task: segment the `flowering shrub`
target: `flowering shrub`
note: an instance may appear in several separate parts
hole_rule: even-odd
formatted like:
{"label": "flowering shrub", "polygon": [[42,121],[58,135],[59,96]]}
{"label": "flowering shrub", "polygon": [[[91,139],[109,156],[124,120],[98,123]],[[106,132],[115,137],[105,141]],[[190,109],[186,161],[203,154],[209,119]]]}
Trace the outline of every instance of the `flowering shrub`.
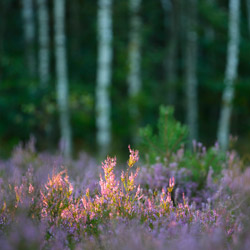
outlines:
{"label": "flowering shrub", "polygon": [[50,178],[45,186],[44,191],[40,190],[41,196],[41,202],[42,200],[41,209],[42,207],[41,216],[42,218],[46,218],[48,217],[50,222],[53,223],[58,223],[55,219],[62,217],[62,213],[69,207],[72,202],[72,194],[73,188],[71,184],[68,179],[69,178],[65,171],[63,171],[55,175],[53,172],[52,178]]}
{"label": "flowering shrub", "polygon": [[161,189],[166,186],[168,179],[174,176],[177,182],[173,197],[176,202],[181,200],[181,194],[184,193],[191,203],[194,202],[200,207],[205,203],[212,201],[213,194],[218,189],[220,180],[225,169],[229,168],[231,164],[241,165],[240,160],[235,151],[224,152],[220,150],[217,142],[213,147],[207,148],[200,142],[192,141],[192,150],[188,149],[184,146],[187,140],[187,127],[176,121],[174,117],[174,108],[161,106],[157,129],[157,133],[153,133],[153,129],[149,126],[141,130],[142,147],[145,153],[146,162],[139,176],[139,183],[144,188],[155,191]]}
{"label": "flowering shrub", "polygon": [[[180,152],[178,151],[176,155],[173,155],[172,161],[165,163],[166,164],[159,162],[151,165],[147,165],[143,166],[141,170],[139,175],[138,182],[142,187],[148,190],[160,190],[165,187],[167,182],[170,177],[175,177],[177,185],[175,187],[173,197],[176,202],[181,200],[182,193],[184,193],[191,203],[194,202],[200,207],[203,203],[207,203],[209,199],[212,202],[212,198],[219,186],[220,180],[223,174],[223,169],[226,169],[230,166],[232,157],[235,153],[234,151],[230,152],[223,161],[221,160],[217,164],[221,163],[221,171],[216,174],[212,164],[209,166],[209,170],[204,172],[202,171],[206,167],[202,164],[206,164],[210,161],[206,160],[216,153],[211,151],[201,156],[197,155],[190,156],[188,159],[184,152],[181,148]],[[195,171],[190,170],[187,166],[192,163],[195,167],[197,172],[201,172],[195,176]],[[234,160],[237,165],[241,164],[239,160],[236,156]]]}
{"label": "flowering shrub", "polygon": [[[7,249],[17,249],[23,246],[27,249],[37,249],[37,245],[44,249],[88,249],[147,248],[155,248],[164,249],[167,243],[171,249],[182,249],[186,240],[186,244],[194,249],[199,249],[204,244],[210,243],[223,250],[227,246],[238,247],[247,231],[247,226],[242,222],[246,217],[249,198],[245,199],[238,195],[240,188],[244,190],[245,198],[249,197],[248,172],[244,175],[236,171],[237,160],[231,156],[230,168],[222,173],[224,177],[218,186],[214,199],[214,208],[208,203],[198,210],[193,204],[190,204],[184,193],[180,193],[181,200],[175,199],[176,191],[181,176],[172,170],[167,174],[171,177],[162,176],[162,172],[156,169],[154,178],[159,180],[161,189],[152,191],[141,187],[138,181],[140,170],[135,167],[139,159],[139,151],[129,148],[129,158],[126,171],[122,171],[118,179],[115,173],[116,158],[107,157],[102,166],[103,173],[99,178],[99,189],[85,189],[79,190],[78,184],[71,181],[66,169],[49,173],[49,177],[45,183],[36,182],[35,174],[30,168],[21,180],[14,182],[7,179],[0,182],[0,244]],[[229,208],[233,198],[235,207]],[[25,230],[19,230],[24,224]],[[226,190],[228,187],[231,191]]]}

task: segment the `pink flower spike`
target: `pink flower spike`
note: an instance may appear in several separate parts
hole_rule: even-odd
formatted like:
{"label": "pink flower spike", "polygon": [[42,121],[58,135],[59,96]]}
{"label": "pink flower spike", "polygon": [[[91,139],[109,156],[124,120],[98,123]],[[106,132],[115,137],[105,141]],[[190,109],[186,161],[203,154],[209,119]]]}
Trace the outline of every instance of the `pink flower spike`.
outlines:
{"label": "pink flower spike", "polygon": [[172,178],[169,179],[169,187],[172,188],[173,188],[175,184],[175,180],[173,176]]}
{"label": "pink flower spike", "polygon": [[34,189],[35,188],[31,185],[33,184],[29,184],[29,194],[33,193]]}
{"label": "pink flower spike", "polygon": [[171,196],[169,192],[167,195],[167,199],[166,199],[169,204],[171,201]]}
{"label": "pink flower spike", "polygon": [[130,153],[128,164],[130,168],[131,167],[137,162],[138,162],[139,158],[139,151],[137,150],[132,150],[129,144],[128,148]]}
{"label": "pink flower spike", "polygon": [[176,178],[172,177],[172,187],[174,187],[175,183],[175,179]]}

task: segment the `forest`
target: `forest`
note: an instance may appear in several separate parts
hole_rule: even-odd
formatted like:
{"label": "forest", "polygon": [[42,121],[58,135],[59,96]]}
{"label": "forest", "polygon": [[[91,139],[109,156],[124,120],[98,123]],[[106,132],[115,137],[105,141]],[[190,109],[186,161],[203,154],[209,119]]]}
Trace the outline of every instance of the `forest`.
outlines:
{"label": "forest", "polygon": [[0,246],[4,249],[200,249],[249,249],[250,223],[250,97],[250,0],[34,0],[0,0],[0,240]]}

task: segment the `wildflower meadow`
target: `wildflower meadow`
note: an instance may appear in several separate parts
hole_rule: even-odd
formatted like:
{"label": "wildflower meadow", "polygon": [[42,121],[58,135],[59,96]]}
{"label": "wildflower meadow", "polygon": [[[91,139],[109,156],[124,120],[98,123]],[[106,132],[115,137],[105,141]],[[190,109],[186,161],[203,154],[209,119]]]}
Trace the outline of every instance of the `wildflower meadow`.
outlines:
{"label": "wildflower meadow", "polygon": [[0,0],[0,250],[166,250],[250,250],[250,40],[250,0],[146,0]]}
{"label": "wildflower meadow", "polygon": [[250,230],[249,226],[250,204],[250,169],[247,165],[247,160],[242,157],[234,150],[230,149],[226,152],[220,149],[218,143],[211,147],[207,148],[200,142],[193,141],[191,150],[185,145],[186,127],[177,122],[173,117],[173,109],[161,107],[157,133],[152,132],[150,127],[141,130],[142,138],[140,157],[139,152],[128,145],[128,162],[118,164],[116,157],[106,156],[100,167],[96,160],[82,152],[76,160],[67,160],[60,154],[38,153],[35,148],[35,142],[32,138],[27,145],[17,147],[10,158],[0,162],[0,243],[1,249],[202,249],[250,249]]}
{"label": "wildflower meadow", "polygon": [[[0,197],[0,237],[1,249],[150,249],[227,249],[249,249],[249,237],[250,172],[248,168],[243,168],[242,161],[237,154],[233,151],[226,154],[220,177],[214,178],[211,165],[205,183],[199,188],[192,179],[192,174],[182,167],[178,168],[185,155],[182,147],[173,158],[174,162],[167,163],[168,167],[162,163],[139,167],[139,152],[128,146],[129,156],[126,169],[117,167],[117,159],[108,156],[99,168],[93,159],[86,155],[82,155],[79,161],[67,162],[68,169],[61,157],[35,153],[33,142],[24,148],[20,147],[15,150],[10,160],[1,162]],[[199,151],[200,143],[194,153],[202,162],[208,153]],[[97,169],[101,173],[94,173],[91,169]],[[215,154],[220,150],[213,148]]]}

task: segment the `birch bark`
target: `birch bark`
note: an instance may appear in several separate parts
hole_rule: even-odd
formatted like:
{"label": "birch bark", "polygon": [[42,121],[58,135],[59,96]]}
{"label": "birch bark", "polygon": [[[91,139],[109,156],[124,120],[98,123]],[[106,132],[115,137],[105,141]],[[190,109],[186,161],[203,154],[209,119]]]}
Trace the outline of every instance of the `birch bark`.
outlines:
{"label": "birch bark", "polygon": [[134,97],[138,94],[141,88],[141,39],[140,34],[141,24],[141,20],[138,14],[140,8],[141,0],[130,0],[129,2],[129,6],[131,18],[130,23],[129,44],[129,64],[128,85],[128,90],[129,96],[133,98]]}
{"label": "birch bark", "polygon": [[59,112],[59,121],[61,137],[62,149],[63,153],[66,158],[70,158],[72,153],[72,142],[71,131],[69,110],[68,97],[68,81],[67,66],[65,34],[65,29],[64,25],[65,17],[65,0],[54,0],[54,11],[55,33],[55,52],[56,66],[57,88],[57,100]]}
{"label": "birch bark", "polygon": [[49,24],[48,5],[47,7],[48,1],[46,0],[37,0],[38,12],[38,16],[39,36],[39,48],[38,69],[39,73],[40,85],[45,88],[48,84],[49,78]]}
{"label": "birch bark", "polygon": [[[4,41],[5,25],[5,18],[6,20],[5,11],[5,1],[1,1],[3,2],[0,2],[0,58],[3,58],[4,56]],[[2,63],[0,60],[0,82],[1,84],[2,76]]]}
{"label": "birch bark", "polygon": [[247,12],[248,24],[249,34],[250,32],[250,0],[246,0],[247,8]]}
{"label": "birch bark", "polygon": [[30,77],[35,77],[36,70],[35,61],[35,52],[34,47],[35,33],[34,14],[34,10],[33,1],[31,0],[22,0],[22,12],[24,31],[25,46],[26,60],[27,66]]}
{"label": "birch bark", "polygon": [[198,98],[197,87],[198,83],[197,74],[197,51],[198,47],[197,43],[198,37],[196,29],[197,29],[197,0],[190,0],[187,7],[186,26],[186,40],[185,63],[185,76],[186,88],[187,110],[187,122],[189,129],[189,139],[190,143],[198,138]]}
{"label": "birch bark", "polygon": [[[207,39],[209,40],[207,41],[213,41],[215,38],[215,34],[214,30],[211,26],[207,26],[205,30],[205,34]],[[209,6],[212,7],[213,7],[214,3],[215,5],[215,0],[207,0]]]}
{"label": "birch bark", "polygon": [[169,105],[174,105],[176,100],[176,93],[177,71],[177,60],[178,38],[178,15],[177,11],[179,3],[178,0],[172,0],[174,1],[166,0],[161,0],[162,5],[165,15],[165,23],[167,46],[167,50],[164,64],[166,81],[168,85],[167,101]]}
{"label": "birch bark", "polygon": [[111,102],[110,98],[109,89],[111,85],[112,71],[112,40],[113,36],[112,31],[112,0],[99,0],[98,3],[97,29],[98,37],[98,51],[97,74],[96,99],[96,112],[97,142],[98,148],[100,155],[105,155],[108,151],[110,147],[111,139]]}
{"label": "birch bark", "polygon": [[141,27],[141,19],[139,15],[140,6],[141,4],[141,0],[129,0],[130,22],[129,43],[128,58],[129,70],[127,79],[128,85],[128,93],[130,100],[131,104],[129,108],[130,115],[132,119],[132,123],[133,139],[134,143],[137,143],[138,139],[137,135],[138,125],[138,118],[139,112],[138,107],[135,101],[135,97],[140,93],[142,83],[141,80],[141,33],[140,35]]}
{"label": "birch bark", "polygon": [[224,81],[225,87],[222,97],[222,101],[221,112],[219,121],[218,134],[218,140],[219,144],[224,152],[228,147],[229,134],[230,126],[230,119],[232,111],[232,104],[234,96],[234,84],[237,77],[237,73],[239,52],[240,32],[239,24],[240,14],[240,0],[229,0],[229,20],[228,24],[229,34],[227,52],[227,61],[226,66],[225,77]]}

